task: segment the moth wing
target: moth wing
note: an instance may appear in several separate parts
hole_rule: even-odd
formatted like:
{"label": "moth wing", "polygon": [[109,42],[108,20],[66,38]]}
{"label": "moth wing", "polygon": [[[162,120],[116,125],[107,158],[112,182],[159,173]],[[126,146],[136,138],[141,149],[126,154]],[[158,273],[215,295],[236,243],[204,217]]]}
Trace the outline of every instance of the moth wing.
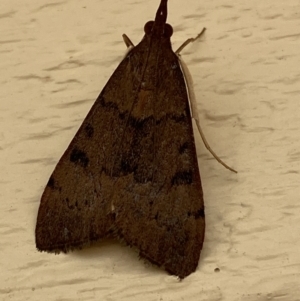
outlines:
{"label": "moth wing", "polygon": [[[188,97],[184,79],[179,63],[178,58],[173,51],[164,49],[163,53],[153,53],[154,58],[149,53],[149,61],[155,62],[154,67],[149,63],[142,79],[142,85],[140,89],[133,109],[129,115],[127,133],[131,133],[131,138],[126,134],[122,144],[122,153],[117,164],[120,175],[127,174],[118,179],[115,184],[113,201],[115,214],[115,223],[119,233],[129,245],[138,247],[141,256],[158,265],[164,267],[168,272],[183,278],[196,270],[204,239],[205,221],[202,189],[196,154]],[[156,77],[152,78],[152,72],[147,71],[152,68],[156,70]]]}
{"label": "moth wing", "polygon": [[139,85],[137,74],[132,70],[134,62],[142,60],[143,53],[129,53],[130,60],[124,59],[117,68],[98,97],[81,126],[55,168],[46,186],[42,196],[37,218],[36,231],[36,245],[38,250],[59,253],[82,247],[107,235],[112,229],[114,218],[112,211],[112,193],[115,180],[119,175],[114,170],[115,162],[120,154],[122,144],[126,131],[129,114],[132,108]]}
{"label": "moth wing", "polygon": [[41,251],[66,252],[71,249],[79,248],[113,233],[124,240],[130,245],[138,248],[142,257],[164,268],[172,274],[184,278],[196,269],[203,243],[205,223],[203,199],[186,88],[177,57],[172,51],[164,51],[163,55],[153,53],[156,58],[156,65],[149,64],[149,47],[147,40],[143,40],[124,59],[113,74],[97,99],[83,123],[53,172],[43,194],[38,214],[36,230],[36,246]]}

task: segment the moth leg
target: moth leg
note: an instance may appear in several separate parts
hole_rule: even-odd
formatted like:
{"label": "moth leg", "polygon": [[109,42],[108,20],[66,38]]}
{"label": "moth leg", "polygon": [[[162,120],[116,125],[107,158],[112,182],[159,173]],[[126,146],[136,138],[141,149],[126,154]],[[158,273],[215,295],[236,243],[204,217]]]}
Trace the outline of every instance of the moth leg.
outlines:
{"label": "moth leg", "polygon": [[185,41],[175,52],[178,56],[180,52],[189,44],[193,42],[202,36],[206,30],[205,26],[200,33],[194,38],[190,38]]}
{"label": "moth leg", "polygon": [[131,42],[130,38],[125,34],[122,35],[124,43],[126,44],[127,48],[134,47],[134,45],[132,41]]}

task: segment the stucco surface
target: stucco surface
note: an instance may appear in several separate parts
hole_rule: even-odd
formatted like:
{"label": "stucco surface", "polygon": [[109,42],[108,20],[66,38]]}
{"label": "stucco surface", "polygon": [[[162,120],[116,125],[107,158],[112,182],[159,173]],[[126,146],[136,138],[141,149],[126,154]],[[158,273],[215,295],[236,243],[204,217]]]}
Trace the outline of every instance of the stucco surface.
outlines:
{"label": "stucco surface", "polygon": [[41,194],[53,169],[98,95],[123,56],[125,48],[121,35],[125,32],[136,44],[142,39],[144,22],[154,18],[159,1],[96,0],[48,2],[44,0],[22,1],[1,0],[0,5],[0,195],[0,300],[108,300],[170,300],[287,301],[300,300],[300,174],[299,104],[300,90],[300,6],[297,0],[234,1],[216,0],[191,1],[170,0],[168,21],[175,28],[172,40],[175,50],[185,40],[196,35],[204,26],[208,29],[202,39],[184,49],[182,55],[192,74],[202,128],[214,151],[228,164],[238,170],[238,174],[231,173],[210,156],[196,132],[198,158],[205,198],[207,227],[204,246],[197,271],[181,282],[163,271],[141,261],[133,250],[115,241],[106,241],[93,247],[66,255],[41,254],[35,249],[34,234],[35,222]]}

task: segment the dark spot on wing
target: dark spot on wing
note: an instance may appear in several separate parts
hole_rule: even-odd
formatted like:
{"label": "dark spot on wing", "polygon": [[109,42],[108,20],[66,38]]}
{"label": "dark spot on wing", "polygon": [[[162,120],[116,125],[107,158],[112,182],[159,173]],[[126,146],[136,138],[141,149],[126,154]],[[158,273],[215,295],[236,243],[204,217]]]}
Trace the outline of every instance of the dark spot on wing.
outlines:
{"label": "dark spot on wing", "polygon": [[94,129],[92,125],[88,123],[85,128],[85,132],[87,137],[90,138],[92,138],[94,134]]}
{"label": "dark spot on wing", "polygon": [[128,114],[127,110],[126,112],[120,113],[119,114],[119,118],[122,120],[126,119],[125,118]]}
{"label": "dark spot on wing", "polygon": [[100,100],[99,97],[96,101],[98,102],[99,100],[99,103],[101,106],[109,109],[109,108],[119,110],[119,109],[116,103],[111,101],[108,101],[106,102],[103,96],[100,96]]}
{"label": "dark spot on wing", "polygon": [[182,114],[178,115],[171,114],[173,115],[170,115],[170,119],[171,119],[178,123],[182,122],[186,122],[186,115]]}
{"label": "dark spot on wing", "polygon": [[70,202],[69,198],[65,198],[67,199],[64,199],[64,201],[67,207],[71,210],[75,209],[74,208],[74,205]]}
{"label": "dark spot on wing", "polygon": [[189,145],[189,144],[190,143],[187,142],[183,143],[181,146],[180,144],[179,150],[179,154],[183,154],[185,151],[186,150],[188,149]]}
{"label": "dark spot on wing", "polygon": [[71,210],[78,210],[78,211],[82,210],[82,207],[79,201],[78,203],[78,200],[70,200],[69,198],[65,198],[64,201],[66,206]]}
{"label": "dark spot on wing", "polygon": [[50,177],[46,186],[50,188],[50,189],[57,190],[60,192],[61,192],[61,188],[62,189],[55,180],[53,176],[51,174],[51,177]]}
{"label": "dark spot on wing", "polygon": [[178,172],[173,176],[171,181],[172,185],[178,185],[191,184],[193,181],[193,175],[192,171],[182,171]]}
{"label": "dark spot on wing", "polygon": [[202,208],[198,210],[195,214],[195,219],[197,219],[201,217],[202,218],[206,217],[205,216],[204,208]]}
{"label": "dark spot on wing", "polygon": [[49,179],[48,183],[47,184],[48,187],[52,189],[56,188],[55,187],[55,181],[53,177],[51,176]]}
{"label": "dark spot on wing", "polygon": [[205,216],[204,208],[199,209],[198,211],[194,212],[188,212],[188,217],[193,216],[195,217],[195,219],[204,218]]}
{"label": "dark spot on wing", "polygon": [[131,161],[124,159],[122,159],[121,162],[121,169],[122,173],[124,173],[126,175],[132,172],[136,169],[136,166],[133,166],[132,163],[133,163],[131,159]]}
{"label": "dark spot on wing", "polygon": [[132,126],[137,131],[139,131],[148,132],[150,128],[154,121],[153,117],[151,116],[144,119],[139,119],[132,116],[130,116],[128,120],[128,124]]}
{"label": "dark spot on wing", "polygon": [[82,151],[79,149],[75,147],[72,151],[70,155],[70,161],[76,164],[78,164],[83,167],[86,168],[89,162],[89,159],[84,151]]}

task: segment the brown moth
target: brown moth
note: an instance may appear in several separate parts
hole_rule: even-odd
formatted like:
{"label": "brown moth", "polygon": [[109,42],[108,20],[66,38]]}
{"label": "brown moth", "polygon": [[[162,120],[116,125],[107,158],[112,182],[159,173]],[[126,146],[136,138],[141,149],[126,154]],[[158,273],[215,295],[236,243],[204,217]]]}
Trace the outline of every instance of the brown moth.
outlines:
{"label": "brown moth", "polygon": [[138,249],[140,256],[163,268],[171,274],[183,278],[196,270],[204,238],[205,224],[203,196],[198,166],[187,90],[178,57],[172,50],[170,39],[173,32],[171,25],[167,24],[167,0],[161,0],[155,19],[146,23],[144,28],[145,34],[141,42],[130,51],[119,65],[98,97],[78,131],[52,173],[42,196],[37,218],[36,233],[36,246],[38,250],[58,253],[78,249],[107,237],[116,236],[130,246]]}

